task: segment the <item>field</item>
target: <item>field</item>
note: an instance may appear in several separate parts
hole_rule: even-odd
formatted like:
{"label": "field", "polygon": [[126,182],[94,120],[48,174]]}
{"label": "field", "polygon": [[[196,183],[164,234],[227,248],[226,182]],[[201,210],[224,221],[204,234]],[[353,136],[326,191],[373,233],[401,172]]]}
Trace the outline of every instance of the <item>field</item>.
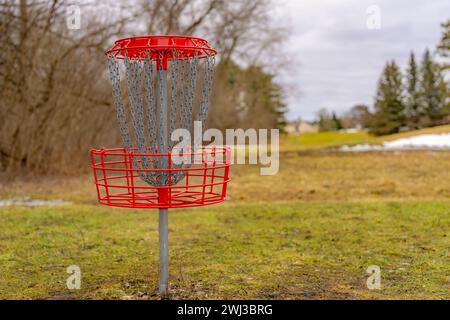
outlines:
{"label": "field", "polygon": [[[233,166],[228,202],[220,205],[202,208],[172,210],[169,217],[170,247],[170,298],[247,299],[450,299],[449,227],[450,223],[450,151],[424,151],[341,153],[325,148],[347,143],[380,142],[379,138],[370,137],[365,134],[338,134],[334,133],[285,138],[282,143],[280,171],[276,176],[260,176],[258,166]],[[39,299],[158,299],[156,293],[158,281],[157,224],[156,211],[117,209],[96,205],[94,187],[88,174],[77,177],[52,177],[1,182],[0,198],[26,196],[48,199],[66,199],[73,204],[56,207],[0,207],[0,298]],[[67,265],[79,265],[82,272],[82,288],[71,292],[66,287]],[[366,268],[377,264],[381,269],[381,290],[368,290]]]}

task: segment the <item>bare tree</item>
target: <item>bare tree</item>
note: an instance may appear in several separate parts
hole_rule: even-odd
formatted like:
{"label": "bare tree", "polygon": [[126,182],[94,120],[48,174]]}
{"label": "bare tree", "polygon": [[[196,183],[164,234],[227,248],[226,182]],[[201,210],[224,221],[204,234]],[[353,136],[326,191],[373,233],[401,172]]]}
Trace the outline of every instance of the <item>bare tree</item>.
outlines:
{"label": "bare tree", "polygon": [[285,32],[284,28],[276,25],[272,18],[274,4],[269,0],[246,1],[242,0],[140,0],[138,10],[146,22],[146,32],[150,34],[192,34],[207,38],[220,51],[222,60],[227,61],[233,58],[249,64],[253,64],[261,58],[263,54],[267,53],[282,39],[281,35]]}
{"label": "bare tree", "polygon": [[[63,166],[62,159],[67,155],[73,159],[70,155],[81,142],[77,141],[87,136],[79,126],[83,123],[86,132],[92,132],[92,127],[88,129],[86,125],[95,119],[101,120],[101,113],[96,117],[96,112],[87,115],[86,111],[110,103],[105,94],[107,90],[103,82],[103,61],[99,61],[100,54],[111,36],[120,32],[128,21],[124,19],[105,24],[98,24],[93,17],[77,35],[73,35],[66,25],[65,11],[70,3],[56,0],[50,2],[21,0],[1,2],[0,8],[2,37],[2,57],[0,91],[2,98],[0,110],[1,120],[0,135],[1,164],[3,168],[11,168],[21,166],[28,168],[49,167],[47,162],[52,162],[57,166]],[[84,14],[89,16],[91,7],[87,1],[83,6]]]}
{"label": "bare tree", "polygon": [[[112,39],[124,36],[140,34],[191,34],[207,38],[221,53],[213,100],[214,108],[210,122],[220,128],[236,125],[250,125],[251,121],[236,110],[236,97],[244,95],[247,107],[260,112],[258,126],[273,126],[276,116],[267,114],[267,99],[256,99],[257,95],[269,97],[273,88],[255,92],[249,84],[250,79],[263,78],[246,69],[260,60],[278,40],[280,31],[271,20],[271,0],[138,0],[101,2],[92,0],[74,1],[50,0],[0,0],[0,39],[2,46],[0,53],[0,155],[0,170],[69,172],[88,167],[88,151],[91,147],[120,145],[114,112],[111,108],[111,89],[105,68],[104,50],[111,45]],[[70,30],[67,25],[67,9],[72,5],[77,5],[82,11],[81,29]],[[237,81],[233,82],[233,71],[237,71]]]}

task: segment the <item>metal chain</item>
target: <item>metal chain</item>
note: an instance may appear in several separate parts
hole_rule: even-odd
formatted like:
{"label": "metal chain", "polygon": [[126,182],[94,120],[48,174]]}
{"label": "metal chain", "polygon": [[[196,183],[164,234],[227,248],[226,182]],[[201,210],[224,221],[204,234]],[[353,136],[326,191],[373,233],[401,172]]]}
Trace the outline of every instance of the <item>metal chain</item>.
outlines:
{"label": "metal chain", "polygon": [[173,147],[174,143],[170,138],[170,136],[175,129],[177,117],[177,91],[178,93],[177,82],[178,67],[179,59],[179,54],[176,50],[172,50],[171,76],[171,107],[170,124],[169,135],[170,149],[174,148]]}
{"label": "metal chain", "polygon": [[[203,80],[202,91],[199,110],[195,120],[202,122],[202,128],[206,127],[205,126],[206,118],[209,106],[209,97],[211,92],[213,79],[214,65],[215,61],[213,56],[208,56],[205,60]],[[194,148],[201,147],[202,140],[202,136],[203,132],[199,135],[195,135],[195,140],[193,146],[194,153],[201,151]],[[193,163],[195,157],[192,154],[191,159],[191,164]],[[191,167],[191,165],[188,165],[185,167]]]}
{"label": "metal chain", "polygon": [[196,55],[195,55],[193,59],[189,61],[190,69],[190,75],[189,81],[190,85],[188,93],[187,112],[187,123],[185,127],[186,129],[190,129],[190,128],[192,124],[192,117],[195,95],[197,80],[198,59]]}
{"label": "metal chain", "polygon": [[[178,77],[179,87],[173,86],[171,87],[177,89],[178,97],[178,101],[174,102],[177,104],[177,111],[175,115],[180,118],[179,127],[184,128],[188,122],[186,105],[187,107],[188,84],[186,80],[188,77],[188,60],[180,52],[178,61],[176,66],[178,70],[178,74],[172,75],[172,81]],[[184,176],[183,172],[179,171],[174,171],[176,172],[172,172],[172,180],[173,184],[178,183]],[[173,167],[179,169],[184,165],[182,164],[174,164]],[[173,142],[171,142],[171,150],[173,147]],[[170,135],[173,131],[171,127]],[[173,117],[171,120],[174,121]],[[173,122],[170,124],[173,125]],[[172,68],[172,72],[174,71]]]}
{"label": "metal chain", "polygon": [[[155,152],[157,145],[156,113],[156,109],[154,95],[154,65],[153,61],[151,57],[151,52],[148,52],[144,60],[144,69],[143,71],[145,75],[146,101],[147,99],[147,123],[149,134],[149,147],[151,153]],[[147,177],[145,181],[151,185],[158,185],[158,178],[156,172],[147,172]],[[153,169],[155,168],[155,161],[150,160],[148,166]]]}
{"label": "metal chain", "polygon": [[[139,153],[143,154],[147,153],[144,122],[144,115],[142,93],[141,78],[142,80],[141,71],[142,67],[140,61],[133,61],[126,57],[124,61],[125,63],[128,92],[130,103],[130,109],[132,117],[132,121],[135,133],[136,142]],[[142,167],[149,170],[149,160],[147,156],[139,157]],[[150,182],[152,180],[147,176],[146,172],[138,171],[139,176],[146,182]],[[134,166],[139,168],[138,159],[133,158]]]}
{"label": "metal chain", "polygon": [[[186,61],[186,66],[185,64],[186,71],[184,79],[183,79],[186,84],[184,90],[185,90],[182,101],[183,99],[181,110],[181,127],[188,130],[191,130],[192,122],[193,109],[195,98],[195,94],[197,81],[198,59],[197,54],[191,59]],[[185,171],[179,171],[174,174],[172,179],[176,183],[184,177],[186,173]],[[191,164],[184,164],[180,163],[175,167],[179,168],[183,167],[187,168],[191,167]],[[192,164],[193,157],[191,157],[191,162]]]}
{"label": "metal chain", "polygon": [[153,78],[154,68],[153,63],[150,54],[145,58],[144,63],[145,79],[146,83],[145,88],[146,86],[147,104],[147,116],[148,122],[147,122],[149,129],[149,138],[150,146],[151,150],[155,150],[157,143],[156,120],[156,108],[154,102],[154,90],[153,92],[154,85]]}
{"label": "metal chain", "polygon": [[145,153],[144,117],[143,110],[141,92],[141,86],[140,67],[139,62],[135,61],[131,61],[127,56],[125,59],[126,73],[128,92],[130,103],[130,107],[135,133],[136,140],[139,152]]}
{"label": "metal chain", "polygon": [[[172,133],[177,128],[177,120],[179,116],[179,127],[187,129],[191,131],[197,83],[198,64],[199,60],[198,56],[188,57],[174,50],[172,54],[169,78],[166,77],[167,72],[158,72],[156,77],[157,83],[157,94],[155,98],[154,85],[155,77],[153,56],[149,53],[143,61],[130,60],[128,56],[124,59],[127,88],[129,99],[130,110],[136,143],[139,153],[148,153],[145,124],[148,126],[149,137],[148,141],[151,153],[168,153],[174,145],[170,138]],[[113,88],[113,95],[121,137],[125,148],[129,149],[133,148],[129,131],[126,114],[120,88],[120,78],[118,61],[113,57],[109,57],[108,62],[110,77]],[[199,109],[195,119],[201,121],[204,128],[209,106],[209,99],[212,88],[215,59],[212,55],[205,58],[204,70]],[[139,158],[133,157],[133,167],[138,168],[166,168],[168,159],[161,156],[153,161],[148,156],[140,156]],[[160,186],[168,184],[168,172],[149,172],[137,170],[139,177],[151,185]],[[175,184],[184,178],[186,171],[173,171],[170,184]],[[142,73],[144,73],[145,79],[147,122],[144,113],[144,94],[142,86]],[[168,96],[166,84],[169,79],[171,83],[170,90],[170,108],[166,105]],[[155,106],[166,106],[165,112],[170,111],[168,124],[164,122],[163,108]],[[173,168],[190,168],[193,163],[173,165]],[[164,57],[159,52],[159,65]],[[195,141],[195,146],[202,141]]]}
{"label": "metal chain", "polygon": [[112,84],[113,98],[116,109],[116,114],[119,127],[123,144],[126,149],[132,148],[126,116],[124,106],[123,99],[121,93],[119,68],[118,63],[114,57],[108,57],[108,63],[110,78]]}
{"label": "metal chain", "polygon": [[[164,126],[167,126],[167,123],[162,123],[160,120],[162,119],[162,115],[164,110],[160,107],[159,108],[158,106],[157,111],[159,113],[158,124],[159,128],[158,135],[158,153],[164,153],[168,151],[169,150],[160,150],[162,145],[166,145],[165,140],[166,142],[167,137],[163,136],[162,133],[164,130]],[[164,74],[162,74],[159,69],[158,74],[157,82],[158,88],[158,105],[161,106],[164,104],[163,82],[167,80],[163,77]],[[159,63],[162,64],[163,62],[163,55],[161,51],[158,58],[159,59]]]}
{"label": "metal chain", "polygon": [[189,76],[189,71],[188,66],[189,62],[187,60],[183,60],[182,63],[182,68],[180,73],[181,79],[180,78],[181,86],[181,92],[180,113],[180,124],[181,128],[187,128],[189,121],[187,113],[188,86],[189,84],[187,80]]}
{"label": "metal chain", "polygon": [[202,89],[202,93],[199,112],[198,113],[196,119],[197,120],[202,122],[202,128],[205,128],[205,125],[208,111],[210,102],[209,99],[211,94],[213,82],[214,74],[215,56],[208,56],[205,60],[204,76]]}

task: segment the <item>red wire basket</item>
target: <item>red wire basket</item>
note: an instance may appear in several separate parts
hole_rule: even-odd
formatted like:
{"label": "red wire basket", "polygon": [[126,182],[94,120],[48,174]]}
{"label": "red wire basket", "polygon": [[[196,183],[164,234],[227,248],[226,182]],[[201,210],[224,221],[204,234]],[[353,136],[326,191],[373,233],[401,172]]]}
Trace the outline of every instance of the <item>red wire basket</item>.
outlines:
{"label": "red wire basket", "polygon": [[167,61],[175,58],[179,58],[183,57],[184,59],[191,58],[195,56],[199,59],[214,55],[218,52],[204,39],[192,36],[176,35],[154,35],[152,36],[140,36],[120,39],[115,42],[112,48],[106,51],[106,55],[114,57],[117,59],[123,59],[127,57],[137,60],[142,60],[148,57],[157,62],[159,69],[167,69]]}
{"label": "red wire basket", "polygon": [[[229,178],[230,156],[230,149],[226,147],[204,147],[192,152],[179,153],[174,151],[167,153],[152,153],[150,149],[146,154],[138,153],[136,149],[117,148],[109,149],[91,150],[91,158],[98,198],[99,203],[110,206],[138,208],[176,208],[202,206],[219,203],[225,200]],[[160,185],[153,185],[143,180],[142,176],[163,175],[167,178]],[[161,169],[156,169],[157,165],[152,165],[162,161],[168,165]],[[175,160],[182,157],[191,164],[181,164]],[[143,158],[148,168],[143,165]]]}

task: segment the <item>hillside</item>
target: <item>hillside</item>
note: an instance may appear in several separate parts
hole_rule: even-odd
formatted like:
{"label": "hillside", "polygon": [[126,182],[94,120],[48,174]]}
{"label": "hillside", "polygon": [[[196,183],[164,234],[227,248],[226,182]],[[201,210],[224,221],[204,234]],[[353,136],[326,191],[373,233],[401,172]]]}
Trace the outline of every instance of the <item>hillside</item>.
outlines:
{"label": "hillside", "polygon": [[348,132],[330,132],[310,133],[294,136],[286,136],[281,140],[280,145],[282,151],[295,151],[314,150],[339,147],[345,145],[370,144],[380,144],[387,141],[392,141],[397,139],[415,136],[425,134],[429,134],[450,133],[450,125],[443,125],[424,129],[405,132],[383,136],[373,136],[366,132],[346,133]]}

